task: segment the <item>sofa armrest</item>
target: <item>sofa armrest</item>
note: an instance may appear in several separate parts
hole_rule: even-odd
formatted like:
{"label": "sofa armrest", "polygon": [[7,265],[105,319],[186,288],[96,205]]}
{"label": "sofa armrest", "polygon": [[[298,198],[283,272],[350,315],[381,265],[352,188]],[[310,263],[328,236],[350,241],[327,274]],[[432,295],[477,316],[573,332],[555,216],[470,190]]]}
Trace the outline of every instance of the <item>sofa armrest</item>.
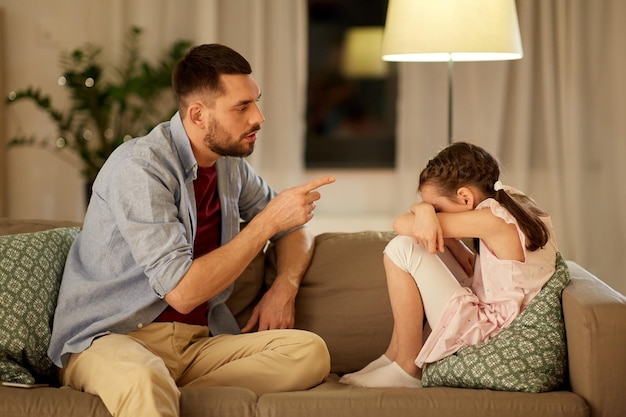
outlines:
{"label": "sofa armrest", "polygon": [[576,263],[568,260],[571,282],[563,292],[563,308],[567,340],[570,384],[572,391],[582,396],[588,402],[593,417],[621,417],[626,409],[626,396],[623,391],[626,384],[626,356],[624,352],[626,345],[626,297],[615,291]]}

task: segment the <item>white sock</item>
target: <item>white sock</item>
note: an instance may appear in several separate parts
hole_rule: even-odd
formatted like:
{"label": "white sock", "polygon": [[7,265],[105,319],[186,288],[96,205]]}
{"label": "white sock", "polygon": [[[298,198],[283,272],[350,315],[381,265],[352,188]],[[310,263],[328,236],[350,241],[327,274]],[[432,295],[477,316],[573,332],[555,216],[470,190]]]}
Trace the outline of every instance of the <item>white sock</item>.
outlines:
{"label": "white sock", "polygon": [[392,362],[392,363],[367,373],[353,376],[346,382],[351,385],[363,387],[406,387],[421,388],[422,384],[421,380],[410,375],[399,366],[396,362]]}
{"label": "white sock", "polygon": [[370,372],[387,365],[391,364],[392,362],[384,353],[380,357],[371,362],[363,368],[361,370],[343,375],[340,379],[339,382],[346,384],[348,384],[350,379],[354,376]]}

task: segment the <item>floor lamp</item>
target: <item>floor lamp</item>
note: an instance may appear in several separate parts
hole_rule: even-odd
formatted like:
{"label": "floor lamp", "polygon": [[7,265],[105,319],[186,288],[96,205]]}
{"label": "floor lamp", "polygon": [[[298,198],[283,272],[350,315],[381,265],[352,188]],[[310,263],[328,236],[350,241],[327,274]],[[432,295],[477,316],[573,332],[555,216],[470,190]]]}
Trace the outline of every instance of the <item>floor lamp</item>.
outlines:
{"label": "floor lamp", "polygon": [[514,0],[389,0],[384,31],[382,49],[382,59],[386,61],[407,62],[448,62],[448,143],[452,142],[454,62],[511,60],[522,58],[523,53],[515,2]]}

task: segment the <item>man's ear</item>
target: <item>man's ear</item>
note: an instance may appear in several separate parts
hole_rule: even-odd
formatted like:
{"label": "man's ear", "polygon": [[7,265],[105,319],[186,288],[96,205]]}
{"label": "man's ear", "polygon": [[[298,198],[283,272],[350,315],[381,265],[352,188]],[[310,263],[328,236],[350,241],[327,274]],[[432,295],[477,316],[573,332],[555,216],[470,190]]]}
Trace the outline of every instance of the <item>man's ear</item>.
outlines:
{"label": "man's ear", "polygon": [[474,204],[475,198],[473,193],[470,188],[466,187],[460,187],[457,191],[457,195],[463,204],[470,208],[470,209],[474,209]]}
{"label": "man's ear", "polygon": [[188,121],[198,128],[203,128],[205,123],[206,115],[206,106],[200,101],[195,101],[190,104],[187,109],[187,117]]}

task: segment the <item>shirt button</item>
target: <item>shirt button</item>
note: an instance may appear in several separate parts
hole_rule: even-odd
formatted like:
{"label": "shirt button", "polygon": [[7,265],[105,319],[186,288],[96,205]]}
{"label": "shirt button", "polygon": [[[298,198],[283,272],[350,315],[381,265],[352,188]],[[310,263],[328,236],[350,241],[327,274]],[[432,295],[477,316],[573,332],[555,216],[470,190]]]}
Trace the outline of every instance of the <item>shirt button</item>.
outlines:
{"label": "shirt button", "polygon": [[142,327],[144,326],[143,323],[138,323],[137,326],[138,329],[144,328]]}

